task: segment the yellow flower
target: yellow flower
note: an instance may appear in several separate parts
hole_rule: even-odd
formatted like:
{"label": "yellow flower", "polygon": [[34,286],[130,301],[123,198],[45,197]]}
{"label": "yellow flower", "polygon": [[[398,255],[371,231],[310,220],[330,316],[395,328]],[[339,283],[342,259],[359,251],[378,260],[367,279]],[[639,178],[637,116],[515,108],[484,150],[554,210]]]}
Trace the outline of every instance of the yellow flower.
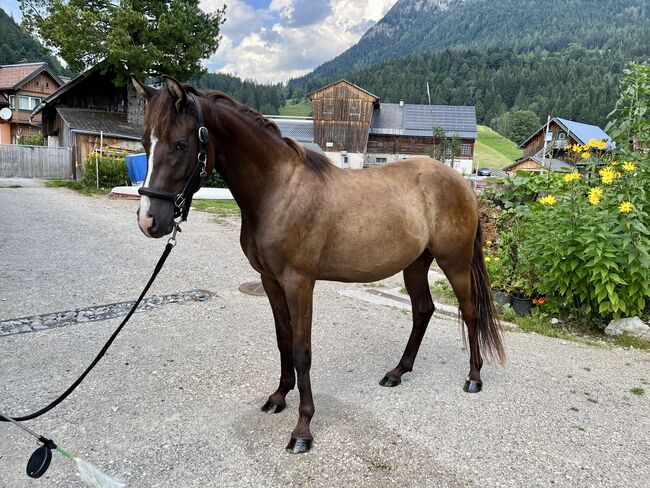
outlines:
{"label": "yellow flower", "polygon": [[581,158],[583,159],[587,159],[592,155],[587,151],[583,152],[582,151]]}
{"label": "yellow flower", "polygon": [[622,202],[619,206],[619,211],[622,213],[628,213],[632,211],[634,207],[632,203],[628,201],[624,201],[626,202]]}
{"label": "yellow flower", "polygon": [[599,172],[601,179],[604,184],[610,185],[613,181],[621,176],[621,173],[615,170],[611,166],[607,166],[609,167],[602,168]]}
{"label": "yellow flower", "polygon": [[486,245],[490,246],[491,245],[494,243],[490,240],[488,240],[487,242],[486,240]]}
{"label": "yellow flower", "polygon": [[581,178],[581,174],[576,172],[574,172],[572,173],[566,174],[563,178],[565,182],[571,182],[577,180]]}
{"label": "yellow flower", "polygon": [[491,260],[492,259],[488,256],[487,256],[484,258],[485,262],[490,262]]}
{"label": "yellow flower", "polygon": [[606,141],[604,140],[598,140],[593,138],[588,141],[588,142],[585,146],[585,148],[592,148],[596,149],[603,150],[606,148]]}
{"label": "yellow flower", "polygon": [[493,259],[498,262],[499,260],[500,262],[500,258],[498,256]]}
{"label": "yellow flower", "polygon": [[553,205],[557,202],[556,198],[552,195],[547,195],[549,196],[544,197],[539,200],[540,204],[552,206]]}
{"label": "yellow flower", "polygon": [[618,164],[618,162],[616,161],[612,161],[610,165],[612,167],[616,167]]}
{"label": "yellow flower", "polygon": [[592,205],[598,205],[600,202],[603,192],[602,188],[596,187],[595,187],[590,190],[588,197],[589,203]]}
{"label": "yellow flower", "polygon": [[635,170],[636,169],[636,165],[630,162],[626,161],[623,164],[623,169],[630,172]]}

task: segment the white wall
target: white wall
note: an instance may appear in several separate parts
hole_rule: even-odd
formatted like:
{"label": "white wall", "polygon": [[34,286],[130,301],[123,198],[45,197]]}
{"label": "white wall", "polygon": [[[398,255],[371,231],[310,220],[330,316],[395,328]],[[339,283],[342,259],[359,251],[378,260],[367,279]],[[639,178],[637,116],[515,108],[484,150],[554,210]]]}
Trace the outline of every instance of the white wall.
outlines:
{"label": "white wall", "polygon": [[[418,157],[430,157],[429,155],[421,154],[423,155],[407,154],[394,154],[390,153],[378,154],[367,154],[366,159],[366,164],[371,166],[384,164],[377,162],[377,158],[385,158],[386,163],[396,161]],[[454,169],[455,169],[462,174],[471,174],[473,167],[473,160],[469,159],[454,159]],[[444,164],[451,165],[451,160],[446,160]]]}
{"label": "white wall", "polygon": [[[364,158],[362,153],[336,152],[327,152],[325,153],[332,163],[341,168],[359,169],[363,169]],[[347,158],[347,164],[345,161]]]}

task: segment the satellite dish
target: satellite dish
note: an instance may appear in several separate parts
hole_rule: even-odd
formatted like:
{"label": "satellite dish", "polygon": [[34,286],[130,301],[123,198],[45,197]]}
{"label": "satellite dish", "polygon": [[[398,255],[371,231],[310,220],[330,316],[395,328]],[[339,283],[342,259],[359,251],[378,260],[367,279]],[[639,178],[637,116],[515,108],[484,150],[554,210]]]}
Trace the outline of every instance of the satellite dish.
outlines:
{"label": "satellite dish", "polygon": [[0,119],[4,120],[5,121],[9,121],[12,117],[12,112],[10,108],[6,107],[0,109]]}

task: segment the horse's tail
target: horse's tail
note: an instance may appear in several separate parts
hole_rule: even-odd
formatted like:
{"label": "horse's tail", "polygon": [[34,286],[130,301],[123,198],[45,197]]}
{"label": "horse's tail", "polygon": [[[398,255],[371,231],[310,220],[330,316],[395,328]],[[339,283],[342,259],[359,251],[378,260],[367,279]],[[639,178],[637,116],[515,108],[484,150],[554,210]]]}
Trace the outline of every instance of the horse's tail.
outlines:
{"label": "horse's tail", "polygon": [[505,352],[503,343],[502,332],[496,309],[492,298],[490,282],[486,267],[482,249],[482,238],[481,225],[479,221],[474,244],[474,251],[471,266],[471,277],[472,295],[478,319],[477,325],[478,337],[481,348],[487,358],[495,359],[501,364],[505,364]]}

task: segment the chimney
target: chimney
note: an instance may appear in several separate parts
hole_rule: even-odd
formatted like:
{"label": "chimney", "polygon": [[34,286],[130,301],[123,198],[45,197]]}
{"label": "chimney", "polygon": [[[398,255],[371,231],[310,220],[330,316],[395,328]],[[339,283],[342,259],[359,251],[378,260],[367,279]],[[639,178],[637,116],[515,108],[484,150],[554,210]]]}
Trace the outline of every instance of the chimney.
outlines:
{"label": "chimney", "polygon": [[400,99],[399,105],[400,107],[404,107],[404,100],[402,99]]}

